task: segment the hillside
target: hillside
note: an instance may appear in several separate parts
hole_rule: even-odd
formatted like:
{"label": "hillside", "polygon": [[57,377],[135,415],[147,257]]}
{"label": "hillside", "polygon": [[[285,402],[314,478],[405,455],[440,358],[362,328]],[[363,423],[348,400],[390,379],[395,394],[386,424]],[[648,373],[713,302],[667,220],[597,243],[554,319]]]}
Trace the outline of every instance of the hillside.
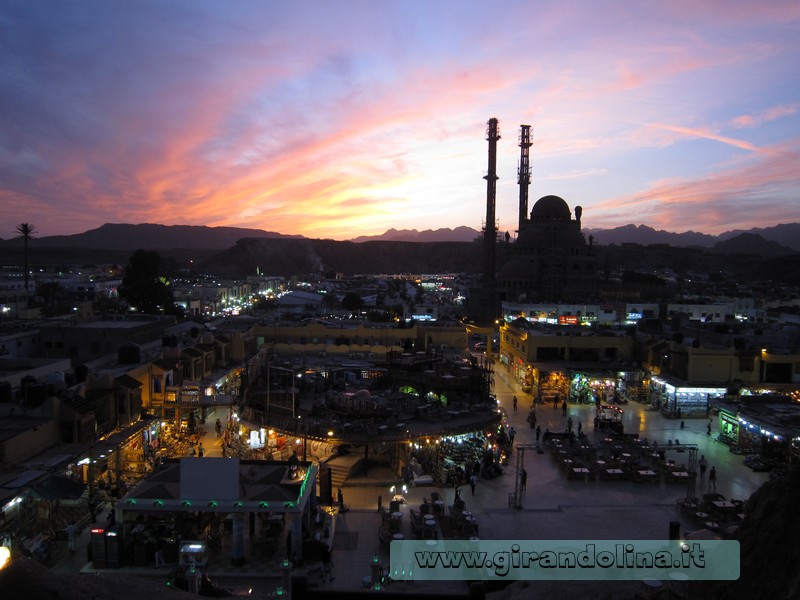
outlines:
{"label": "hillside", "polygon": [[249,239],[241,239],[231,248],[201,263],[198,268],[206,273],[230,276],[240,276],[256,273],[256,267],[263,273],[288,276],[300,273],[338,272],[349,274],[455,272],[476,272],[480,267],[480,247],[471,243],[457,242],[437,242],[427,243],[374,241],[361,243],[303,239]]}
{"label": "hillside", "polygon": [[795,253],[795,251],[776,242],[767,240],[759,234],[751,233],[743,233],[734,237],[716,243],[713,247],[714,252],[729,254],[748,254],[766,257],[773,257],[789,255]]}

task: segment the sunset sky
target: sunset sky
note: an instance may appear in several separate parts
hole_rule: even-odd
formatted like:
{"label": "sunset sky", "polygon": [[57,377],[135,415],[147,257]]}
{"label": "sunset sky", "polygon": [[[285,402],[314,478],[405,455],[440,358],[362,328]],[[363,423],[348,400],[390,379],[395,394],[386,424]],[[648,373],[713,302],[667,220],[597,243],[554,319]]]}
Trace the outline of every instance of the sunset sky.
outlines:
{"label": "sunset sky", "polygon": [[108,222],[242,226],[318,238],[348,239],[389,229],[469,226],[480,230],[485,216],[486,120],[499,118],[497,215],[501,231],[517,229],[519,124],[533,125],[531,201],[551,193],[583,208],[583,227],[606,228],[632,223],[678,232],[690,230],[712,233],[800,221],[800,1],[552,1],[238,1],[4,0],[0,6],[0,208],[1,238],[13,238],[15,223],[33,222],[40,236],[78,233]]}

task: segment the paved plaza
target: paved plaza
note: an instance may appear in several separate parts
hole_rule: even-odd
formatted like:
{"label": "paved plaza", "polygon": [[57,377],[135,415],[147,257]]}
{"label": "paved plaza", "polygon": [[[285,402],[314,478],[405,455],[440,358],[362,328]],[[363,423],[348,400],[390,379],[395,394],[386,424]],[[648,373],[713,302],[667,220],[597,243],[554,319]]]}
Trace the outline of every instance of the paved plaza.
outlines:
{"label": "paved plaza", "polygon": [[[509,508],[509,495],[515,488],[515,451],[504,474],[493,479],[479,481],[473,497],[467,485],[460,491],[468,510],[478,517],[481,539],[507,540],[524,539],[669,539],[669,521],[680,521],[682,533],[698,529],[698,525],[679,512],[676,501],[686,495],[686,486],[677,483],[568,479],[548,452],[526,451],[525,466],[528,473],[527,489],[521,499],[522,509]],[[742,457],[731,453],[728,447],[707,435],[707,420],[685,420],[685,429],[680,429],[680,421],[646,410],[638,402],[624,406],[624,430],[665,446],[667,440],[679,439],[681,444],[697,444],[699,457],[705,454],[710,466],[715,465],[718,472],[717,492],[726,497],[746,500],[769,476],[765,473],[756,473],[743,465]],[[364,485],[362,480],[344,486],[345,497],[352,510],[338,517],[336,533],[349,532],[347,548],[343,550],[334,542],[335,581],[322,585],[345,589],[359,587],[363,577],[369,574],[369,562],[376,553],[384,564],[389,565],[389,552],[378,540],[379,517],[376,513],[378,495],[387,497],[389,487]],[[530,407],[530,395],[523,394],[507,382],[501,371],[496,374],[496,394],[517,434],[514,444],[535,444],[535,433],[526,420]],[[448,506],[453,503],[454,490],[412,486],[407,495],[407,506],[403,508],[403,533],[412,540],[407,507],[416,509],[431,492],[438,490]],[[607,436],[605,432],[593,432],[594,407],[589,405],[568,405],[576,429],[579,420],[591,444]],[[542,430],[565,431],[567,417],[562,416],[562,408],[537,406],[538,422]],[[697,478],[696,495],[707,492],[707,481]],[[512,397],[518,396],[518,413],[512,411]]]}

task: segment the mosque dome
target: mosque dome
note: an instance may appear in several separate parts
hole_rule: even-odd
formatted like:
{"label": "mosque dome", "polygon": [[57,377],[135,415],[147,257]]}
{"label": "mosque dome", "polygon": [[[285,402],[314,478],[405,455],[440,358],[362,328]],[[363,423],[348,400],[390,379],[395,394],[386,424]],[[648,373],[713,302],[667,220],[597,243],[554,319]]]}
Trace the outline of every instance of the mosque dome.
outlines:
{"label": "mosque dome", "polygon": [[539,199],[532,208],[530,219],[532,222],[537,221],[567,221],[571,220],[571,212],[565,200],[560,197],[553,195],[548,195]]}

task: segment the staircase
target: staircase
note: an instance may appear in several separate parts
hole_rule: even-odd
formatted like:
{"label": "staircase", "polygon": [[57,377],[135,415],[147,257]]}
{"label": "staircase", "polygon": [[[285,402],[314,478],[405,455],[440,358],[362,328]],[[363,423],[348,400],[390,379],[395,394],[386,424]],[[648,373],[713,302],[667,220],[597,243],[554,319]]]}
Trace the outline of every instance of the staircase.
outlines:
{"label": "staircase", "polygon": [[353,454],[347,454],[349,455],[332,457],[325,464],[332,470],[332,489],[335,497],[337,489],[343,486],[344,482],[357,467],[363,458]]}

